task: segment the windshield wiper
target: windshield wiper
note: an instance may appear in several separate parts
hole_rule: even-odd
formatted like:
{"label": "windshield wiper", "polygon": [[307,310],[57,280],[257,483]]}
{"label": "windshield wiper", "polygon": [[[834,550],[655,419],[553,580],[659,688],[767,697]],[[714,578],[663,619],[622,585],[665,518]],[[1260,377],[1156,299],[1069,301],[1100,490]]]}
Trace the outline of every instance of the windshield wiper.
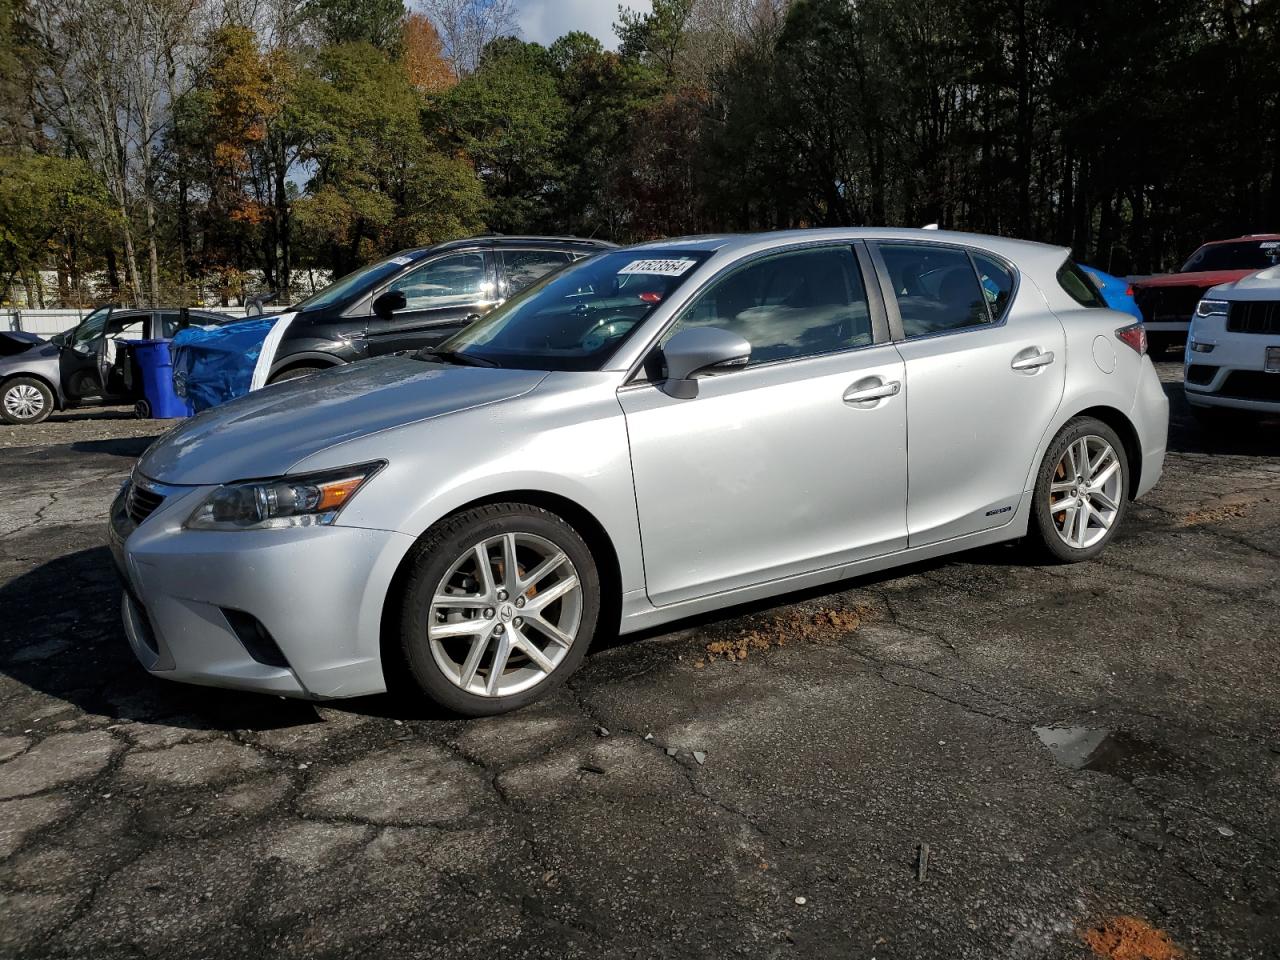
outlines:
{"label": "windshield wiper", "polygon": [[445,362],[466,366],[475,366],[495,368],[499,365],[491,360],[461,353],[454,350],[435,347],[424,347],[413,356],[417,359],[426,360],[441,360]]}

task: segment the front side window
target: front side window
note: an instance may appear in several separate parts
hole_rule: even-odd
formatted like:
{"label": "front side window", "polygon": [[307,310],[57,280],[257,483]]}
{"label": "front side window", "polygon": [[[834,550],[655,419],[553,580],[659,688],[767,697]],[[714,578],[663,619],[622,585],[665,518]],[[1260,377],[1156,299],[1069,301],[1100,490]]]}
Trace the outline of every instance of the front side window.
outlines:
{"label": "front side window", "polygon": [[906,338],[915,338],[991,323],[986,287],[980,283],[968,253],[964,249],[926,244],[882,242],[878,245],[892,285]]}
{"label": "front side window", "polygon": [[710,254],[686,249],[649,248],[605,253],[547,275],[470,326],[423,355],[424,360],[447,354],[484,364],[520,369],[571,371],[599,370],[662,302],[666,301]]}
{"label": "front side window", "polygon": [[508,295],[515,294],[548,273],[561,268],[570,262],[571,258],[567,252],[547,250],[516,250],[514,251],[503,251],[501,255],[507,280]]}
{"label": "front side window", "polygon": [[1083,306],[1093,308],[1106,308],[1106,303],[1100,292],[1091,279],[1073,260],[1067,259],[1057,272],[1057,280],[1064,291],[1074,300]]}
{"label": "front side window", "polygon": [[399,272],[409,265],[417,255],[413,253],[402,253],[368,265],[340,278],[292,307],[297,311],[313,311],[357,300],[380,283]]}
{"label": "front side window", "polygon": [[395,280],[384,292],[402,291],[406,298],[406,310],[423,310],[462,305],[492,299],[492,288],[482,253],[462,253],[447,256],[433,261]]}
{"label": "front side window", "polygon": [[84,350],[102,337],[105,323],[110,313],[109,309],[101,308],[89,316],[71,331],[69,346]]}
{"label": "front side window", "polygon": [[832,247],[791,252],[772,256],[735,269],[700,295],[666,335],[663,342],[680,330],[705,326],[721,328],[745,338],[752,346],[749,365],[827,354],[873,343],[867,298],[854,253],[850,247]]}

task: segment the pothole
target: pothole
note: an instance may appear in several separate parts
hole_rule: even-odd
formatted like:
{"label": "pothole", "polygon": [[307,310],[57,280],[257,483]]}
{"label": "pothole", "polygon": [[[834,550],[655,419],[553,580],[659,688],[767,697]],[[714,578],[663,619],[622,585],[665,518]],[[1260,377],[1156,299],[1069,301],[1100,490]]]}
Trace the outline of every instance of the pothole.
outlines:
{"label": "pothole", "polygon": [[1164,772],[1175,764],[1175,760],[1148,742],[1131,735],[1102,728],[1033,726],[1033,731],[1058,762],[1072,770],[1085,770],[1099,772],[1130,780],[1139,775],[1156,775]]}

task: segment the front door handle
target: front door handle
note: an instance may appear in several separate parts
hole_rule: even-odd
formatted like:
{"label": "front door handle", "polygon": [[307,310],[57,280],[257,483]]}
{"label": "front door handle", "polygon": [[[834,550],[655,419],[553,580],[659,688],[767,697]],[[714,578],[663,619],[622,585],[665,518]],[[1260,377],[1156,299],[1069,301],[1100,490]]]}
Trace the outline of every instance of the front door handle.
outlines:
{"label": "front door handle", "polygon": [[895,396],[901,391],[901,381],[884,381],[878,376],[857,381],[847,389],[843,396],[844,403],[859,405],[864,404],[872,404],[880,400]]}
{"label": "front door handle", "polygon": [[1034,370],[1048,365],[1054,362],[1055,356],[1052,351],[1040,351],[1039,348],[1034,347],[1017,353],[1011,363],[1011,368],[1016,371],[1023,371]]}

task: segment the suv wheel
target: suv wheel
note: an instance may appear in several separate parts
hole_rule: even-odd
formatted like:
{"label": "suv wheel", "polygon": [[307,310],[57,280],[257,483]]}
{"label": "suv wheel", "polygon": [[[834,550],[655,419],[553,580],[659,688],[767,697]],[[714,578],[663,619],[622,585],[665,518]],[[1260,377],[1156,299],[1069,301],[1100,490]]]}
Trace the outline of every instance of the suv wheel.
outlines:
{"label": "suv wheel", "polygon": [[600,610],[600,583],[594,558],[580,535],[559,516],[531,504],[501,503],[465,511],[441,522],[422,539],[408,575],[401,617],[401,649],[411,675],[423,693],[449,710],[468,716],[492,715],[520,708],[552,691],[583,662]]}

